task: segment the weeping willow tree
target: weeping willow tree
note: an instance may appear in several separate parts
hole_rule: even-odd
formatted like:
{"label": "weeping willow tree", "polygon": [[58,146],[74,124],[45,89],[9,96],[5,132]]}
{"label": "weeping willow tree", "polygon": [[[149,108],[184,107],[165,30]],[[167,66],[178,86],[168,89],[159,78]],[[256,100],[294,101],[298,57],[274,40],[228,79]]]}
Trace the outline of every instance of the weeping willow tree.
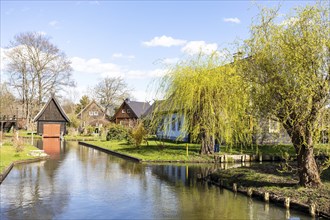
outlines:
{"label": "weeping willow tree", "polygon": [[[224,65],[216,54],[209,56],[201,55],[179,63],[174,66],[162,80],[160,88],[160,92],[164,94],[165,100],[159,103],[154,112],[153,117],[153,124],[157,125],[169,115],[176,113],[178,118],[184,118],[181,128],[181,132],[190,134],[191,141],[201,142],[200,154],[210,154],[214,152],[214,145],[215,141],[224,142],[228,145],[235,144],[241,142],[248,143],[251,139],[249,125],[249,118],[247,115],[247,109],[249,102],[247,89],[241,77],[237,74],[234,66],[230,64]],[[171,115],[166,123],[171,123]],[[165,131],[169,126],[165,126],[162,127]]]}
{"label": "weeping willow tree", "polygon": [[321,117],[329,104],[330,92],[330,35],[329,6],[319,3],[314,5],[296,9],[294,14],[287,16],[283,22],[279,22],[278,10],[262,8],[257,20],[251,27],[251,38],[245,41],[244,53],[246,58],[237,63],[238,68],[246,80],[250,83],[252,90],[252,101],[259,111],[266,114],[280,122],[290,136],[297,155],[298,170],[301,186],[321,186],[321,181],[318,167],[314,158],[314,144],[317,140]]}

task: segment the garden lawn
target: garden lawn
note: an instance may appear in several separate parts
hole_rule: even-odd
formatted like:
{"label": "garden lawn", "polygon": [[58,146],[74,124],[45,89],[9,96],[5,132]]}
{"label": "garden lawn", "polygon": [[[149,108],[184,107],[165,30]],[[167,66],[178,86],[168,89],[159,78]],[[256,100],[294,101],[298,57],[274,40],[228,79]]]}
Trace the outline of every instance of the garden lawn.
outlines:
{"label": "garden lawn", "polygon": [[[287,153],[291,156],[295,156],[296,154],[295,150],[293,146],[289,144],[285,145],[283,144],[279,144],[281,145],[263,145],[255,146],[257,145],[244,147],[242,146],[238,146],[232,147],[220,146],[220,154],[247,154],[251,155],[255,154],[272,155],[282,156],[286,153]],[[316,144],[314,147],[314,152],[316,156],[320,153],[325,153],[326,155],[330,155],[330,144]]]}
{"label": "garden lawn", "polygon": [[141,147],[136,147],[132,145],[128,145],[125,141],[87,141],[85,142],[96,146],[114,151],[135,157],[140,159],[144,162],[166,162],[170,161],[175,162],[212,162],[214,158],[211,156],[204,155],[202,156],[199,154],[200,146],[199,144],[188,144],[188,156],[186,156],[186,143],[180,143],[164,142],[164,147],[160,142],[153,140],[149,140],[147,145],[145,142]]}
{"label": "garden lawn", "polygon": [[283,163],[274,163],[254,164],[249,167],[243,167],[232,169],[222,170],[218,170],[214,173],[210,175],[210,178],[214,180],[219,178],[224,181],[227,186],[231,188],[232,184],[236,183],[243,189],[250,187],[254,190],[262,193],[266,192],[282,197],[290,197],[291,201],[295,201],[302,204],[308,204],[311,202],[315,202],[317,210],[327,213],[330,217],[330,168],[322,172],[321,177],[323,185],[319,188],[306,188],[298,186],[299,180],[297,170],[297,166],[295,162],[289,163],[293,171],[289,171],[283,168]]}
{"label": "garden lawn", "polygon": [[31,145],[29,145],[25,146],[23,151],[17,153],[12,145],[12,144],[6,142],[1,146],[0,147],[0,173],[2,173],[12,162],[24,160],[29,159],[35,158],[37,157],[28,155],[29,151],[32,150],[39,150],[39,149]]}
{"label": "garden lawn", "polygon": [[[149,139],[148,144],[144,143],[141,147],[137,147],[130,145],[125,141],[105,141],[101,140],[95,141],[84,141],[87,143],[95,145],[99,147],[111,150],[128,155],[141,159],[145,162],[151,161],[155,162],[168,161],[197,162],[210,162],[214,161],[214,155],[209,156],[207,155],[199,155],[200,144],[188,144],[188,158],[186,155],[186,143],[178,143],[165,141],[165,142],[156,141],[155,139]],[[255,154],[274,155],[283,156],[286,152],[291,156],[295,156],[296,154],[292,145],[259,145],[261,146],[238,147],[232,147],[220,146],[220,152],[214,154],[247,154],[251,155]],[[316,144],[314,151],[316,155],[322,152],[328,155],[330,154],[330,144]]]}

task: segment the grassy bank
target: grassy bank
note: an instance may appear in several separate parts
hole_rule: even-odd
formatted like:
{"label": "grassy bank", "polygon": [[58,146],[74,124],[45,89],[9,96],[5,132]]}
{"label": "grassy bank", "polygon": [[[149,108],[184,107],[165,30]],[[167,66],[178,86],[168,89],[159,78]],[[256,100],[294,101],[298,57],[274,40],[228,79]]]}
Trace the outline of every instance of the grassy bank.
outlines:
{"label": "grassy bank", "polygon": [[144,161],[171,161],[194,162],[211,162],[214,158],[211,156],[203,156],[199,155],[199,150],[200,146],[197,144],[188,144],[188,157],[186,154],[186,143],[176,143],[166,142],[164,146],[159,142],[154,140],[150,140],[147,145],[145,142],[141,147],[137,147],[127,144],[126,141],[86,141],[86,143],[92,144],[103,148],[111,150],[128,155],[142,159]]}
{"label": "grassy bank", "polygon": [[[290,155],[291,156],[295,156],[296,154],[295,150],[293,146],[293,145],[288,144],[284,145],[285,144],[281,144],[277,145],[262,145],[256,146],[258,145],[243,147],[245,146],[235,146],[231,147],[227,146],[222,146],[221,145],[219,154],[248,154],[250,155],[255,154],[274,155],[281,156],[286,153]],[[314,147],[314,151],[315,155],[317,155],[321,153],[326,153],[324,154],[330,155],[330,144],[316,144]]]}
{"label": "grassy bank", "polygon": [[13,146],[10,142],[5,142],[0,148],[0,173],[1,173],[13,162],[19,161],[23,160],[36,158],[37,157],[28,155],[29,151],[33,150],[37,150],[39,149],[31,145],[27,145],[25,146],[23,151],[21,152],[16,152],[14,147]]}
{"label": "grassy bank", "polygon": [[[128,145],[126,141],[108,141],[100,140],[88,141],[87,142],[85,138],[85,142],[91,144],[107,149],[142,159],[144,161],[169,161],[198,162],[209,162],[213,161],[213,156],[203,156],[199,155],[200,144],[188,144],[188,158],[186,155],[186,143],[178,143],[166,141],[167,142],[161,142],[154,139],[150,139],[149,141],[138,148],[132,145]],[[246,154],[253,155],[258,154],[271,155],[276,156],[274,155],[282,156],[286,154],[292,156],[296,155],[295,151],[292,145],[261,145],[263,146],[236,147],[232,147],[220,146],[220,153],[214,153],[219,155],[226,154]],[[324,145],[316,145],[314,151],[316,155],[322,152],[329,155],[330,151],[330,145],[322,144]]]}
{"label": "grassy bank", "polygon": [[289,172],[284,170],[279,163],[270,164],[269,162],[264,164],[255,164],[250,167],[246,167],[224,170],[218,170],[209,177],[216,182],[222,179],[228,186],[232,186],[233,183],[237,183],[242,189],[246,189],[250,187],[254,190],[262,193],[267,192],[274,194],[279,197],[290,197],[290,200],[302,204],[309,204],[312,202],[316,204],[317,210],[330,214],[330,169],[325,170],[321,176],[323,185],[320,189],[311,188],[313,189],[299,187],[298,182],[298,176],[296,170],[296,163],[289,164],[293,170]]}

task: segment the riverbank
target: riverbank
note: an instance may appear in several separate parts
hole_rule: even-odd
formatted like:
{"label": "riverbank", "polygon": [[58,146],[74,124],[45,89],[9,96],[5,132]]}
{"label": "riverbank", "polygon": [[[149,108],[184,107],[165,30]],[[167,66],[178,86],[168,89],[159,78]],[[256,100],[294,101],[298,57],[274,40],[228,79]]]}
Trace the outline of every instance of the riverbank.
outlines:
{"label": "riverbank", "polygon": [[[277,161],[288,161],[296,159],[296,155],[292,145],[268,145],[244,147],[229,147],[221,146],[220,151],[210,155],[199,155],[200,144],[173,142],[165,141],[167,142],[161,142],[154,139],[149,139],[147,143],[143,143],[140,147],[136,147],[127,143],[126,141],[106,141],[102,140],[84,141],[86,143],[96,146],[100,148],[110,150],[125,155],[137,158],[142,162],[171,162],[194,163],[225,163],[230,162]],[[315,155],[329,155],[329,145],[315,145]]]}
{"label": "riverbank", "polygon": [[282,163],[266,163],[264,164],[255,164],[249,167],[243,167],[232,169],[222,170],[218,170],[206,177],[204,179],[209,181],[216,185],[225,187],[231,190],[235,191],[235,184],[237,187],[237,191],[246,194],[252,193],[253,198],[255,196],[264,199],[264,194],[269,193],[270,201],[277,203],[283,206],[285,198],[290,198],[291,207],[307,212],[309,212],[310,205],[315,204],[316,215],[320,215],[325,217],[330,218],[330,169],[325,170],[322,174],[321,177],[323,183],[322,187],[317,189],[313,188],[303,188],[298,185],[298,177],[296,171],[296,163],[290,163],[290,169],[285,168]]}
{"label": "riverbank", "polygon": [[[114,151],[121,154],[126,155],[137,158],[141,160],[141,162],[171,162],[194,163],[210,163],[214,162],[214,155],[200,155],[199,152],[200,146],[197,144],[188,144],[188,150],[187,149],[187,144],[183,143],[176,143],[166,142],[166,145],[162,146],[160,142],[153,140],[151,140],[144,144],[140,147],[137,147],[127,144],[126,141],[86,141],[84,142],[101,148],[109,150]],[[187,157],[187,150],[189,155]]]}
{"label": "riverbank", "polygon": [[25,145],[22,151],[20,152],[16,152],[15,148],[13,147],[12,143],[8,142],[4,142],[0,148],[0,183],[1,183],[10,171],[12,167],[16,164],[21,163],[26,163],[33,162],[45,159],[48,157],[40,156],[33,156],[29,154],[32,151],[39,150],[39,149],[31,145]]}

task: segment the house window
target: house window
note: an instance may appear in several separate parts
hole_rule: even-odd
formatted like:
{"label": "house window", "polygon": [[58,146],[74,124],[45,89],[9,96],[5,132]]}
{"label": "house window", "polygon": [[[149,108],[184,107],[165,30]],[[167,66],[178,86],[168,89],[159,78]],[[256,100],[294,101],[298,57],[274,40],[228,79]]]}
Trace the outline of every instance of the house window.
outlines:
{"label": "house window", "polygon": [[172,131],[175,131],[176,129],[176,121],[175,117],[172,117]]}
{"label": "house window", "polygon": [[130,113],[130,109],[127,109],[127,113]]}
{"label": "house window", "polygon": [[280,126],[279,122],[269,119],[269,133],[279,133],[280,131]]}
{"label": "house window", "polygon": [[98,111],[89,111],[89,116],[98,116]]}
{"label": "house window", "polygon": [[122,109],[122,113],[126,113],[125,109]]}

